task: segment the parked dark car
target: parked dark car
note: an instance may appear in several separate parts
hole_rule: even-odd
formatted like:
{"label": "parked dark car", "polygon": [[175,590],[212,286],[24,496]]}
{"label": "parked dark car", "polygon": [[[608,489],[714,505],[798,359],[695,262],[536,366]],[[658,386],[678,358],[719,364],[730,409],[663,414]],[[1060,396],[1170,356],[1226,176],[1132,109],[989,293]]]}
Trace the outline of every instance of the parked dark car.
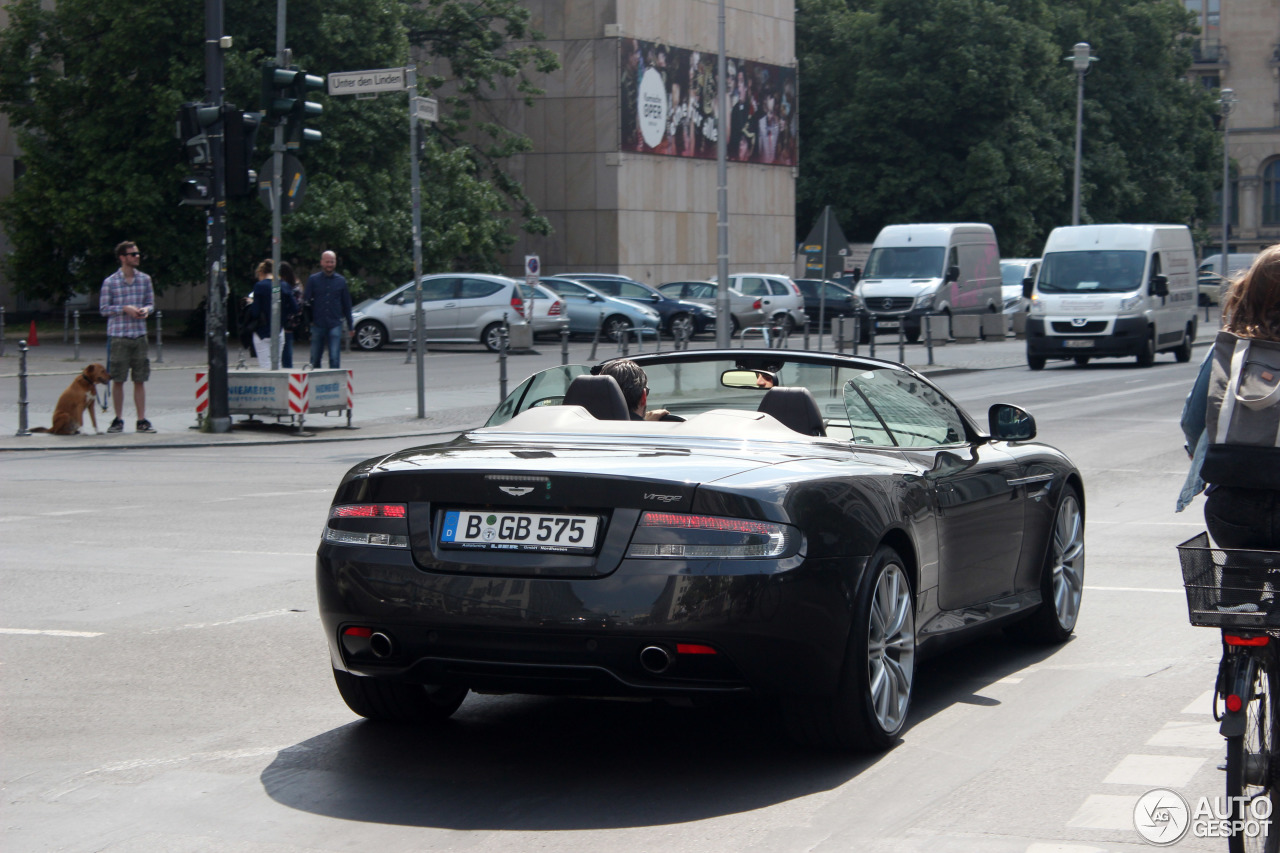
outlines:
{"label": "parked dark car", "polygon": [[787,730],[798,741],[838,749],[888,749],[906,729],[918,658],[957,638],[1001,626],[1040,642],[1061,643],[1072,634],[1080,608],[1084,568],[1084,489],[1080,473],[1064,454],[1035,440],[1035,420],[1016,406],[995,403],[981,426],[923,376],[902,365],[876,359],[789,350],[727,349],[640,355],[651,405],[668,409],[673,420],[633,421],[617,382],[597,365],[554,366],[522,381],[482,427],[446,443],[379,455],[354,466],[337,487],[317,555],[318,603],[337,687],[351,709],[366,718],[436,724],[457,710],[469,691],[692,700],[754,697],[780,709]]}
{"label": "parked dark car", "polygon": [[682,333],[690,337],[707,332],[714,331],[716,316],[714,308],[689,301],[673,299],[650,285],[620,275],[597,273],[564,273],[563,277],[586,283],[603,294],[628,300],[653,308],[661,317],[661,331],[674,338]]}
{"label": "parked dark car", "polygon": [[[763,325],[765,318],[762,301],[759,297],[748,297],[729,286],[730,324],[730,334],[736,334],[741,328],[748,328]],[[663,283],[657,289],[673,299],[692,301],[714,308],[718,297],[717,291],[718,285],[713,281],[692,280]]]}
{"label": "parked dark car", "polygon": [[[814,328],[818,326],[821,311],[825,309],[826,328],[830,330],[835,319],[849,317],[858,317],[862,319],[859,340],[867,342],[874,328],[870,315],[854,290],[839,283],[830,280],[808,279],[793,279],[804,296],[804,304],[805,312]],[[823,305],[823,296],[825,292],[825,305]]]}

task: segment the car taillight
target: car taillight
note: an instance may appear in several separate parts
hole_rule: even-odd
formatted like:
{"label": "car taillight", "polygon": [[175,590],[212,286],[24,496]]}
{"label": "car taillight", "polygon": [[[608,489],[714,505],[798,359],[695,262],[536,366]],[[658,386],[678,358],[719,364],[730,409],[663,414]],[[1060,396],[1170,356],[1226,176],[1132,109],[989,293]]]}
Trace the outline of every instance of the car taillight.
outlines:
{"label": "car taillight", "polygon": [[517,293],[513,293],[510,302],[512,309],[518,313],[523,314],[523,309],[524,303],[522,297]]}
{"label": "car taillight", "polygon": [[627,557],[667,559],[734,559],[773,558],[790,555],[798,549],[800,539],[798,531],[789,525],[746,519],[676,513],[647,511],[641,517],[627,552]]}
{"label": "car taillight", "polygon": [[323,539],[336,544],[359,545],[369,545],[408,548],[408,534],[407,508],[405,504],[370,504],[336,505],[332,507],[324,530]]}
{"label": "car taillight", "polygon": [[563,303],[557,299],[551,306],[548,312],[548,316],[557,316],[563,313]]}
{"label": "car taillight", "polygon": [[758,310],[762,309],[763,304],[761,299],[756,299],[752,306],[754,310]]}
{"label": "car taillight", "polygon": [[802,296],[802,293],[799,287],[793,282],[789,282],[795,296]]}

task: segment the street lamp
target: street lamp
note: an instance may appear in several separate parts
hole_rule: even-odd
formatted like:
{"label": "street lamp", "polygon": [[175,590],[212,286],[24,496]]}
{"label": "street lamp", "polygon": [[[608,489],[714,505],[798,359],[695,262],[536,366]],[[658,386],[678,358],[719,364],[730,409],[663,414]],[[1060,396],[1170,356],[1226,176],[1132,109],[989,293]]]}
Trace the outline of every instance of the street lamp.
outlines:
{"label": "street lamp", "polygon": [[1223,149],[1222,227],[1222,258],[1220,272],[1224,277],[1227,273],[1227,267],[1229,232],[1230,199],[1229,168],[1229,115],[1232,107],[1236,101],[1233,89],[1223,88],[1220,94],[1222,110],[1222,123],[1224,136]]}
{"label": "street lamp", "polygon": [[1072,62],[1077,76],[1077,103],[1072,219],[1072,226],[1078,225],[1080,217],[1080,192],[1081,176],[1083,81],[1092,63],[1098,59],[1091,56],[1091,46],[1087,43],[1081,42],[1074,45],[1073,54],[1063,59]]}

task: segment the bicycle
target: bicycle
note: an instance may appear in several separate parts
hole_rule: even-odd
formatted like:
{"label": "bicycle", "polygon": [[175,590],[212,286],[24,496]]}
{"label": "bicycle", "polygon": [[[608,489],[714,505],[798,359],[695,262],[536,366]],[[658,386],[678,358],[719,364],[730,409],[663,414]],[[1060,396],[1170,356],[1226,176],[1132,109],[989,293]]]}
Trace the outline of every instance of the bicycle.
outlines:
{"label": "bicycle", "polygon": [[1231,806],[1231,834],[1227,842],[1230,853],[1254,851],[1280,852],[1280,827],[1272,827],[1272,808],[1280,802],[1280,710],[1276,704],[1280,699],[1280,552],[1218,549],[1210,546],[1207,532],[1178,545],[1190,621],[1195,626],[1221,628],[1223,651],[1216,682],[1212,712],[1226,741],[1226,795]]}

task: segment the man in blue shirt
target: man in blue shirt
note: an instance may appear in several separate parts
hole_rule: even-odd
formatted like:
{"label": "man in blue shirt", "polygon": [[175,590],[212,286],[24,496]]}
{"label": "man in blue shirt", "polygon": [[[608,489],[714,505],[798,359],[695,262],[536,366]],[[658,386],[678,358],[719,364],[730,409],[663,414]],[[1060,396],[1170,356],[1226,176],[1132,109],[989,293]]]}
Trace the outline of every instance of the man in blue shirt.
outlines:
{"label": "man in blue shirt", "polygon": [[320,369],[326,340],[328,344],[329,368],[340,368],[341,339],[344,318],[349,329],[353,328],[352,301],[345,278],[336,272],[336,253],[325,250],[320,259],[321,272],[313,273],[307,281],[305,297],[312,310],[310,361],[313,369]]}

